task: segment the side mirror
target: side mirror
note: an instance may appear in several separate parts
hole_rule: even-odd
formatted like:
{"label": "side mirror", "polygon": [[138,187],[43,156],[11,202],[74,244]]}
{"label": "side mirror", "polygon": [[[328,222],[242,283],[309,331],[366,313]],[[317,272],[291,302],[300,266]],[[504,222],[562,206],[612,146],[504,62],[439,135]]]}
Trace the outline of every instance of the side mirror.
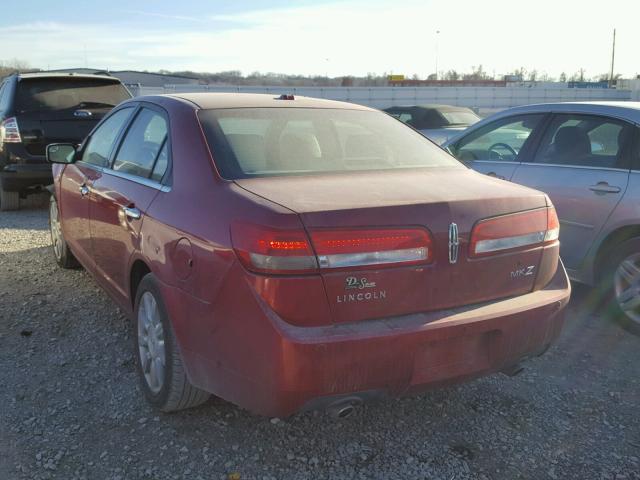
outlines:
{"label": "side mirror", "polygon": [[46,152],[46,157],[48,162],[52,163],[63,164],[67,164],[74,163],[76,159],[76,146],[73,144],[59,143],[57,144],[51,144],[47,145]]}

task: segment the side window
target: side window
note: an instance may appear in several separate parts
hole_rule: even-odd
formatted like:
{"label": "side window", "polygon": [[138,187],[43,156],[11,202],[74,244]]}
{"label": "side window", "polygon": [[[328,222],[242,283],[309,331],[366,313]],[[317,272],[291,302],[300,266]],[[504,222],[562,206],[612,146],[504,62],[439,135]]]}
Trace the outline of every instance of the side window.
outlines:
{"label": "side window", "polygon": [[160,114],[152,110],[143,108],[137,115],[130,127],[115,158],[113,169],[121,172],[146,178],[150,178],[155,165],[167,136],[167,124],[165,118]]}
{"label": "side window", "polygon": [[151,175],[151,179],[155,181],[160,182],[163,178],[166,172],[168,165],[168,143],[169,142],[165,141],[161,149]]}
{"label": "side window", "polygon": [[116,112],[106,119],[102,125],[92,134],[87,145],[84,150],[82,161],[94,165],[101,167],[106,167],[109,163],[109,156],[111,152],[118,135],[126,123],[134,108],[124,108]]}
{"label": "side window", "polygon": [[9,81],[5,81],[0,88],[0,113],[5,113],[8,107],[9,101],[9,89],[10,91],[9,84],[10,86]]}
{"label": "side window", "polygon": [[526,141],[543,117],[542,113],[508,118],[499,120],[471,133],[457,142],[452,150],[455,157],[463,161],[485,160],[496,161],[518,161],[518,156]]}
{"label": "side window", "polygon": [[415,116],[411,110],[397,110],[390,112],[386,112],[391,116],[397,119],[402,122],[407,124],[415,128],[424,128],[423,125],[424,121],[421,121],[420,116]]}
{"label": "side window", "polygon": [[627,160],[623,154],[623,148],[627,141],[631,140],[632,127],[621,121],[604,117],[585,115],[556,115],[546,131],[535,158],[535,162],[559,165],[569,165],[588,166],[604,168],[628,168]]}

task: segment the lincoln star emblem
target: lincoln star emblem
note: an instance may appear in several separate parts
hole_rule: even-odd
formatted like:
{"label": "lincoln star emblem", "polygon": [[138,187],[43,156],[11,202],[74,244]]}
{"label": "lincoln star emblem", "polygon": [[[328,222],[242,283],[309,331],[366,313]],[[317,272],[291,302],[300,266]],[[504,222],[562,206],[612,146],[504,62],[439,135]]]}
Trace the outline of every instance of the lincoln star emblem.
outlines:
{"label": "lincoln star emblem", "polygon": [[457,262],[459,245],[458,227],[456,223],[451,223],[449,226],[449,263],[454,264]]}

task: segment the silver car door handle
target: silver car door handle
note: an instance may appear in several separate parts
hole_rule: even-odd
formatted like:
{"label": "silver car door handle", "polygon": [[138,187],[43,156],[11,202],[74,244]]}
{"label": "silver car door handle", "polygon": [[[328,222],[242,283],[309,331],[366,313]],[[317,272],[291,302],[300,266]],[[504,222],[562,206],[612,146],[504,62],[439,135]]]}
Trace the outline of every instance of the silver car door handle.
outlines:
{"label": "silver car door handle", "polygon": [[122,209],[126,217],[133,220],[141,218],[142,214],[140,210],[134,207],[122,207]]}
{"label": "silver car door handle", "polygon": [[595,185],[590,186],[589,189],[592,191],[599,193],[619,193],[621,190],[621,188],[616,186],[612,186],[610,185],[606,182],[600,182]]}
{"label": "silver car door handle", "polygon": [[83,197],[90,193],[90,189],[85,185],[87,184],[83,184],[79,187],[79,191],[81,195]]}

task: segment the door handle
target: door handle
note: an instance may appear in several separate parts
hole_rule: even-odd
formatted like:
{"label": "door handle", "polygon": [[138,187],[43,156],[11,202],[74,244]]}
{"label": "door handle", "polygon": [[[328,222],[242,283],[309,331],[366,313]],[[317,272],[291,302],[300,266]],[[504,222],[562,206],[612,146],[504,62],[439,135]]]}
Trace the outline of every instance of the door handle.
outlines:
{"label": "door handle", "polygon": [[621,190],[621,188],[616,186],[612,186],[610,185],[606,182],[599,182],[595,185],[591,185],[588,189],[597,193],[619,193]]}
{"label": "door handle", "polygon": [[505,177],[497,174],[496,172],[490,172],[485,175],[487,175],[496,178],[500,179],[505,180]]}
{"label": "door handle", "polygon": [[141,218],[142,214],[140,210],[134,207],[122,207],[122,209],[126,217],[131,220],[136,220]]}
{"label": "door handle", "polygon": [[85,195],[89,194],[90,190],[86,185],[87,184],[83,184],[79,187],[79,191],[82,197],[87,196]]}

